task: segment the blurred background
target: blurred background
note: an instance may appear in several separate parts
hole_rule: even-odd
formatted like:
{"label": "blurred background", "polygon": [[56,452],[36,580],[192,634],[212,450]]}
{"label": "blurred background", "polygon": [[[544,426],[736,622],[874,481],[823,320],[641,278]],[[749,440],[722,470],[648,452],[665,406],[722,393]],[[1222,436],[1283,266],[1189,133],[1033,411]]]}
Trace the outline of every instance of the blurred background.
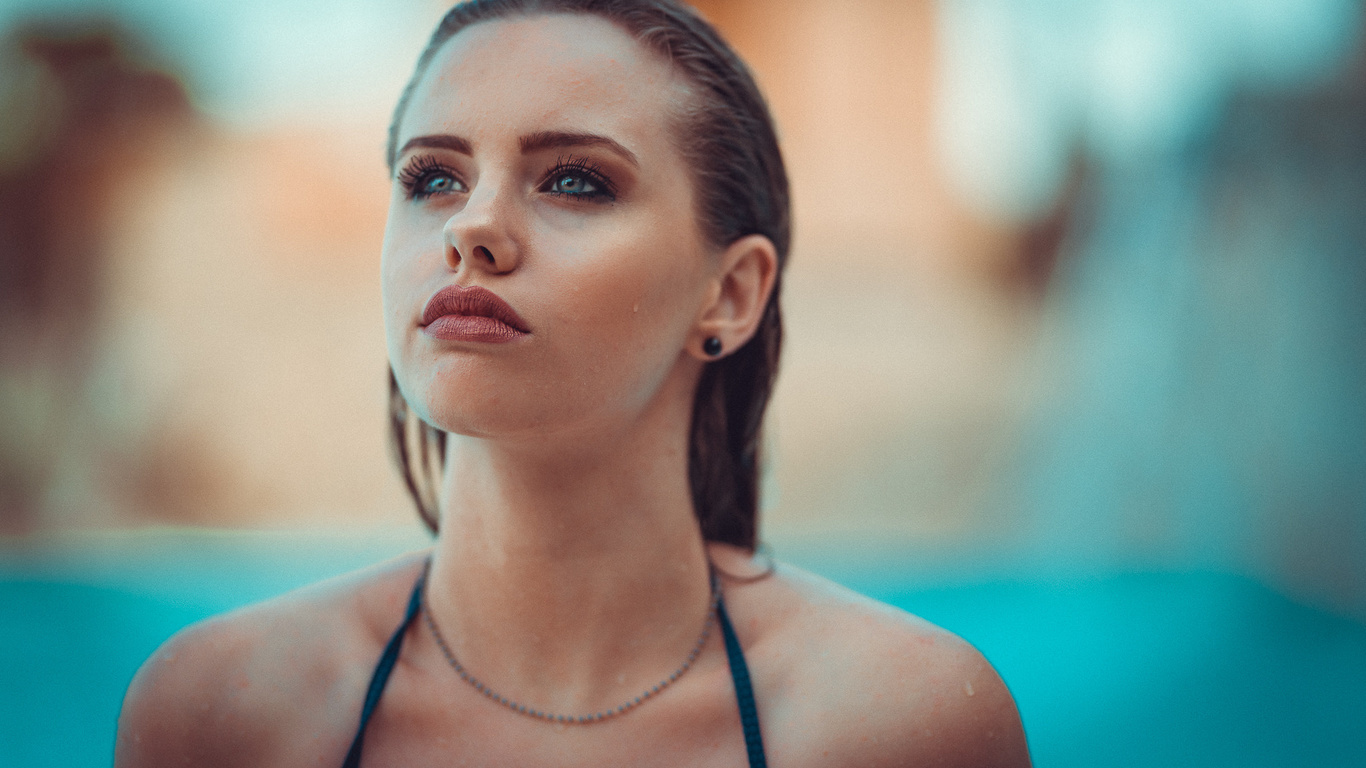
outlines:
{"label": "blurred background", "polygon": [[[695,3],[752,65],[778,120],[794,191],[796,236],[785,292],[789,340],[769,424],[764,537],[776,555],[941,623],[981,647],[1015,691],[1038,765],[1366,766],[1366,20],[1356,0],[710,0]],[[377,277],[388,190],[381,149],[391,108],[445,2],[360,0],[0,0],[0,766],[108,765],[122,688],[151,649],[187,622],[418,546],[426,540],[385,452],[385,349]]]}

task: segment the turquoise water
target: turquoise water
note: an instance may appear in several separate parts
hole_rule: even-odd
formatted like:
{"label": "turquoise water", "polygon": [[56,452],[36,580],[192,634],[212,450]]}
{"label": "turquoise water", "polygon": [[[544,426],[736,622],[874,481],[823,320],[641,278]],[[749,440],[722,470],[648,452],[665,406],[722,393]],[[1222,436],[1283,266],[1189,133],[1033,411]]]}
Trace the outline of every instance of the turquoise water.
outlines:
{"label": "turquoise water", "polygon": [[[1228,575],[1133,573],[1068,580],[1019,580],[925,586],[923,578],[887,565],[804,562],[805,566],[951,629],[975,644],[991,659],[1016,695],[1038,767],[1107,766],[1366,766],[1366,626],[1301,606],[1251,581]],[[4,557],[0,570],[0,767],[109,766],[117,713],[123,690],[142,660],[171,633],[193,621],[374,560],[385,546],[350,540],[236,540],[229,538],[186,545],[144,544]]]}

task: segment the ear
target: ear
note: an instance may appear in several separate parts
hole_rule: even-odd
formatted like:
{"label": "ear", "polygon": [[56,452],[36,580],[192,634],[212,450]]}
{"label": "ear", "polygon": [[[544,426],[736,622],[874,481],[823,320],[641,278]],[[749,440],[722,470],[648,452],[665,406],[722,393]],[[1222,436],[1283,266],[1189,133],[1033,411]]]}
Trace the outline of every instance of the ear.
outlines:
{"label": "ear", "polygon": [[[760,322],[776,280],[778,265],[776,248],[765,235],[754,234],[739,238],[720,254],[717,273],[689,340],[688,351],[701,360],[712,360],[720,358],[744,345],[754,334]],[[711,337],[720,341],[720,351],[714,355],[706,350],[706,343]]]}

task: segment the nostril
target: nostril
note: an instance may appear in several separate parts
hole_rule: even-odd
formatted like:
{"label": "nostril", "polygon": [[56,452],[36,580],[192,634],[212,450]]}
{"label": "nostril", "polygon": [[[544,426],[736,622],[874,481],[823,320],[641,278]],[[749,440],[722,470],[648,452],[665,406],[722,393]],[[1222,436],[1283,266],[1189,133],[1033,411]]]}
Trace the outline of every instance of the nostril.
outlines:
{"label": "nostril", "polygon": [[495,259],[489,250],[483,246],[477,246],[475,249],[475,254],[481,257],[491,264],[495,264]]}

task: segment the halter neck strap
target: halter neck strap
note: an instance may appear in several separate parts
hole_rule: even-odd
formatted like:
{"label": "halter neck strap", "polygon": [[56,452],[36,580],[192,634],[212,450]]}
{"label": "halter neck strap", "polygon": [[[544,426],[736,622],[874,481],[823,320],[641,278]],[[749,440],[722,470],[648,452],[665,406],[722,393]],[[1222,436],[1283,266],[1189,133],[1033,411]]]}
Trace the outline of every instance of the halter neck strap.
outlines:
{"label": "halter neck strap", "polygon": [[753,693],[748,667],[741,648],[727,613],[722,599],[717,604],[717,615],[721,627],[739,709],[749,762],[750,768],[766,768],[766,758],[763,746],[758,715]]}
{"label": "halter neck strap", "polygon": [[363,743],[367,725],[378,703],[399,655],[405,634],[420,610],[423,588],[430,566],[430,559],[424,568],[415,585],[403,620],[388,641],[372,675],[362,710],[358,729],[343,764],[343,768],[359,768]]}
{"label": "halter neck strap", "polygon": [[[739,642],[724,606],[724,598],[717,597],[716,612],[721,629],[737,700],[750,768],[766,768],[766,760],[749,671]],[[414,587],[403,619],[387,643],[373,673],[363,706],[357,731],[341,768],[359,768],[365,732],[399,656],[405,635],[421,609],[421,597],[430,566],[429,560]]]}

